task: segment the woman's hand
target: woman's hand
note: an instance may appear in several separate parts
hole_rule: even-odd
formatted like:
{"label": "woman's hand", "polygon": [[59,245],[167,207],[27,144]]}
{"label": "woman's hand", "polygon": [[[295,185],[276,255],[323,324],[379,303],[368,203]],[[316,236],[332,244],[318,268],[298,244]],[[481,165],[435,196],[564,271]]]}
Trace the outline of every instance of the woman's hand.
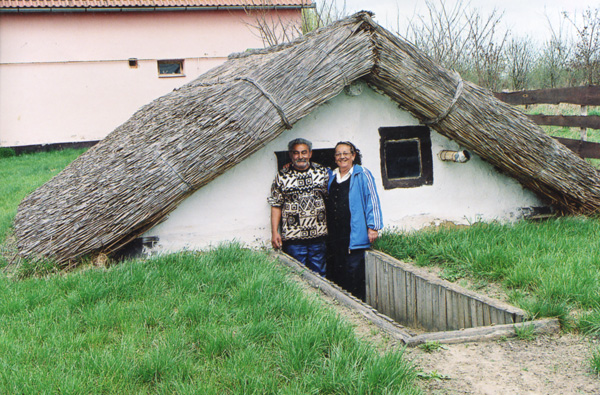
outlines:
{"label": "woman's hand", "polygon": [[372,243],[378,238],[378,232],[379,231],[368,228],[368,234],[369,242]]}

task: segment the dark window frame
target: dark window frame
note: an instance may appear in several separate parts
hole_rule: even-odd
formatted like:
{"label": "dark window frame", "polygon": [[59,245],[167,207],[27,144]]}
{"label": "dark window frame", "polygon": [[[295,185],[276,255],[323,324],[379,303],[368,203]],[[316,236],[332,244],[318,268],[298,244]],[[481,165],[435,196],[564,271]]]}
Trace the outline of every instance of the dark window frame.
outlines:
{"label": "dark window frame", "polygon": [[[184,68],[184,59],[162,59],[157,61],[157,68],[159,77],[185,77]],[[175,72],[161,72],[161,65],[170,65],[173,64],[179,64],[179,73]]]}
{"label": "dark window frame", "polygon": [[[332,169],[336,168],[334,153],[335,155],[335,148],[325,148],[321,149],[313,149],[312,152],[311,162],[315,162],[325,167],[328,167]],[[277,161],[277,167],[278,171],[282,169],[284,165],[291,162],[288,151],[276,151],[275,153]]]}
{"label": "dark window frame", "polygon": [[[382,182],[384,189],[407,188],[411,188],[433,184],[433,163],[430,130],[427,126],[407,126],[405,127],[383,127],[379,128],[380,140],[380,153]],[[418,155],[420,168],[419,177],[388,178],[388,165],[386,145],[391,142],[411,141],[418,140]]]}

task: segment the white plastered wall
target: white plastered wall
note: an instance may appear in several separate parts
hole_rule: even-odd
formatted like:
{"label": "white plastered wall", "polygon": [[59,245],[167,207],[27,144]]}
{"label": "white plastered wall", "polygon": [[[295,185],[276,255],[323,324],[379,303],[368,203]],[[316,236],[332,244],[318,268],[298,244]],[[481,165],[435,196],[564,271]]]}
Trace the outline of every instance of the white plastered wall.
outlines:
{"label": "white plastered wall", "polygon": [[264,148],[199,190],[185,201],[162,223],[147,232],[144,236],[159,236],[159,241],[155,251],[174,251],[184,249],[202,249],[227,241],[236,240],[250,246],[270,246],[270,208],[266,201],[277,166],[274,152],[287,150],[287,142],[300,136],[313,142],[313,149],[333,148],[336,142],[349,139],[362,151],[363,165],[373,173],[381,200],[384,222],[387,228],[410,230],[443,221],[465,224],[476,221],[507,221],[519,218],[519,208],[542,205],[537,197],[514,180],[502,174],[475,155],[466,163],[442,162],[437,156],[438,152],[445,149],[455,150],[461,148],[454,142],[432,130],[431,135],[433,155],[433,185],[385,190],[382,186],[378,127],[418,125],[418,121],[409,113],[399,108],[392,100],[365,87],[359,96],[339,95],[313,112]]}

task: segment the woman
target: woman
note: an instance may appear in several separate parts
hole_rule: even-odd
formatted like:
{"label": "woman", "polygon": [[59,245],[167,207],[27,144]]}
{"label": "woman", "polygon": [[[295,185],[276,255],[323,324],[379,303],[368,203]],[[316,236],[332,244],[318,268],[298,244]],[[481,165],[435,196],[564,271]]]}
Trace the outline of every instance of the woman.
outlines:
{"label": "woman", "polygon": [[333,281],[361,300],[365,301],[365,251],[378,236],[378,232],[383,226],[380,204],[375,185],[375,180],[369,171],[361,166],[361,157],[360,152],[351,142],[338,142],[335,148],[335,161],[338,167],[329,173],[327,212],[329,240],[328,253],[327,276]]}

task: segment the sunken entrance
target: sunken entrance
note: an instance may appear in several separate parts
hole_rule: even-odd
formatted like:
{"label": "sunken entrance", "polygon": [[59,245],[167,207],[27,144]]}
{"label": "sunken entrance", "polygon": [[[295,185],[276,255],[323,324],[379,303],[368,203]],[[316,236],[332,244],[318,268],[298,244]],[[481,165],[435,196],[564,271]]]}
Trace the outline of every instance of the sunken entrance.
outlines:
{"label": "sunken entrance", "polygon": [[531,321],[527,321],[527,314],[522,310],[497,300],[481,295],[439,278],[421,269],[397,260],[389,255],[369,249],[366,253],[366,301],[362,302],[333,283],[311,271],[294,259],[283,253],[278,253],[278,259],[291,268],[311,285],[364,317],[398,340],[407,345],[416,345],[430,341],[437,341],[443,343],[453,343],[499,339],[514,336],[521,327],[532,326],[536,332],[550,333],[559,331],[560,326],[557,318]]}

